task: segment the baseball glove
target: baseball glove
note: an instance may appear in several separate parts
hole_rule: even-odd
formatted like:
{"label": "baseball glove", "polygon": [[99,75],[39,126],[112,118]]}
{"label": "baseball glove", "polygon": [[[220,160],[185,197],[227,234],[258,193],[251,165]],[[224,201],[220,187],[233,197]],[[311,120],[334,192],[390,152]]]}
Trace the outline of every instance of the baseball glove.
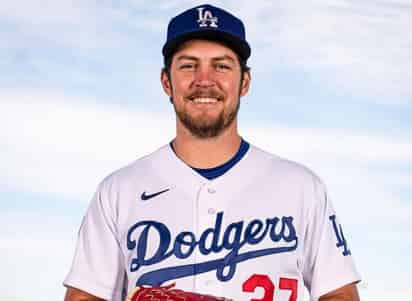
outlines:
{"label": "baseball glove", "polygon": [[173,289],[174,284],[168,286],[150,287],[144,287],[140,286],[135,288],[129,295],[126,301],[233,301],[230,299],[225,298],[221,297],[218,297],[183,291],[178,289]]}

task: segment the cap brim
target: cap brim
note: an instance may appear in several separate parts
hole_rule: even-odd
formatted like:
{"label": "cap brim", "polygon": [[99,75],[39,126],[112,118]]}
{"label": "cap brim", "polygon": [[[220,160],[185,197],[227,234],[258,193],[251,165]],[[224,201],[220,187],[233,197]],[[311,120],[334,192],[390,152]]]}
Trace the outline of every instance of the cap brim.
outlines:
{"label": "cap brim", "polygon": [[189,32],[167,42],[163,47],[162,52],[165,58],[174,53],[182,43],[192,39],[202,39],[214,41],[217,41],[224,44],[230,48],[238,54],[242,59],[247,60],[251,54],[251,50],[249,44],[245,41],[241,40],[237,37],[229,33],[221,31],[211,30],[204,30],[200,31]]}

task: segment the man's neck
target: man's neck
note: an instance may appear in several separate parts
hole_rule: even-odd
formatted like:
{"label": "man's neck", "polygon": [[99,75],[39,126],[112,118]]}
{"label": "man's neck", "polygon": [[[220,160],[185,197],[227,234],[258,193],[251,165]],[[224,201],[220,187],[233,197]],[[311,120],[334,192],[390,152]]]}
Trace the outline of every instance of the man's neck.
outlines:
{"label": "man's neck", "polygon": [[186,130],[177,131],[177,135],[173,142],[174,149],[178,157],[191,167],[200,168],[210,168],[218,166],[230,160],[236,153],[239,149],[241,142],[241,138],[238,133],[236,125],[228,128],[219,135],[219,136],[211,138],[198,138],[193,136]]}

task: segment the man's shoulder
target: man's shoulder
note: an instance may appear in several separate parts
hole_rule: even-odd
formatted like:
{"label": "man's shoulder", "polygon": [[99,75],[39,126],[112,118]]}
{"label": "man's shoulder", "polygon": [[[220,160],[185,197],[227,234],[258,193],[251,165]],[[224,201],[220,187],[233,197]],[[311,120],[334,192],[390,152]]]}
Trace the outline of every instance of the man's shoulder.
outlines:
{"label": "man's shoulder", "polygon": [[322,182],[320,178],[313,170],[302,163],[286,158],[261,148],[251,144],[250,151],[251,159],[256,161],[256,164],[261,165],[270,174],[284,178],[288,178],[295,181],[298,180],[305,181],[316,182],[321,184]]}
{"label": "man's shoulder", "polygon": [[167,144],[147,154],[140,157],[128,164],[114,171],[105,177],[102,182],[107,184],[116,182],[117,183],[135,181],[140,181],[144,177],[149,177],[153,172],[153,167],[154,163],[162,159],[169,151],[170,146]]}

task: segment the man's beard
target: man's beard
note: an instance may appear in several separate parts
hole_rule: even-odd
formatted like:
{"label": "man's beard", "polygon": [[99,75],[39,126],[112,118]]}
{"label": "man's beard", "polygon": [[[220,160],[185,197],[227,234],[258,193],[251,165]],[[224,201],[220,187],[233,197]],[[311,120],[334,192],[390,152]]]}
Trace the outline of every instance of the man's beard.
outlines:
{"label": "man's beard", "polygon": [[219,136],[222,132],[232,124],[236,117],[238,113],[240,105],[240,99],[238,99],[237,105],[227,113],[224,109],[214,120],[206,120],[196,119],[191,116],[184,110],[178,111],[175,105],[173,105],[176,113],[178,117],[181,122],[190,132],[194,136],[198,138],[211,138]]}

